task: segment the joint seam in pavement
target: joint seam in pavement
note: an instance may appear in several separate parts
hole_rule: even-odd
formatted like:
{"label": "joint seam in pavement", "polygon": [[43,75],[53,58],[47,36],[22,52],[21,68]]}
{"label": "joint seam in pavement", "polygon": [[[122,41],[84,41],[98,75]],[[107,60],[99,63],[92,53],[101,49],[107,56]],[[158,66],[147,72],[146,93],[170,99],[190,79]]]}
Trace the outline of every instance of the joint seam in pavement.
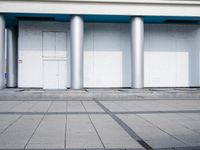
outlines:
{"label": "joint seam in pavement", "polygon": [[[88,113],[88,117],[97,135],[104,149],[105,149],[105,146],[96,128],[89,114]],[[81,103],[83,106],[86,112],[87,112],[87,108],[86,110],[85,106],[81,100]]]}
{"label": "joint seam in pavement", "polygon": [[23,115],[21,115],[13,121],[11,121],[13,122],[9,124],[0,134],[1,135],[2,134],[9,128],[19,120]]}

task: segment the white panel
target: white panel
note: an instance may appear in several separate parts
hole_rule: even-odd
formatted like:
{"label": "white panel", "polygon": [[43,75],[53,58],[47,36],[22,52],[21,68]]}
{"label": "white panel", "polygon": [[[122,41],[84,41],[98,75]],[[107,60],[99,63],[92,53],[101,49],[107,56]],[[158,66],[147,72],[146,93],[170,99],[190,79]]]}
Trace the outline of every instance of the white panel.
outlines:
{"label": "white panel", "polygon": [[[187,86],[185,87],[190,86],[195,86],[191,84],[189,80],[189,53],[187,52],[177,52],[176,55],[176,81],[173,86],[181,87],[184,86],[182,87]],[[197,85],[199,84],[197,83],[196,83]]]}
{"label": "white panel", "polygon": [[120,48],[120,25],[118,24],[97,24],[95,25],[94,36],[94,86],[97,87],[121,87],[122,85],[122,52]]}
{"label": "white panel", "polygon": [[184,86],[188,86],[188,53],[186,52],[145,52],[145,71],[146,69],[145,76],[145,86],[150,87],[169,87]]}
{"label": "white panel", "polygon": [[100,24],[95,24],[94,30],[94,45],[95,51],[120,51],[120,24],[108,23],[98,23]]}
{"label": "white panel", "polygon": [[58,61],[58,72],[59,76],[58,81],[58,89],[66,89],[67,80],[65,79],[67,79],[67,75],[66,71],[67,69],[66,65],[66,61]]}
{"label": "white panel", "polygon": [[57,89],[59,88],[58,84],[59,78],[58,65],[58,61],[43,61],[43,88],[46,89]]}
{"label": "white panel", "polygon": [[66,32],[56,32],[56,57],[67,57],[67,52],[66,54],[67,48],[67,43],[66,45],[67,41],[67,40],[66,36],[67,38]]}
{"label": "white panel", "polygon": [[43,57],[55,57],[56,53],[56,43],[57,45],[56,41],[56,37],[57,37],[55,32],[43,32]]}
{"label": "white panel", "polygon": [[95,63],[94,78],[95,76],[94,86],[97,87],[121,87],[122,85],[122,54],[120,51],[106,52],[100,52],[96,51],[94,55],[95,60],[94,65]]}
{"label": "white panel", "polygon": [[122,54],[122,87],[131,87],[131,58],[130,40],[130,25],[128,24],[121,24],[121,33],[120,42]]}
{"label": "white panel", "polygon": [[84,27],[84,87],[94,87],[94,37],[93,39],[94,33],[94,24],[88,23],[86,23]]}
{"label": "white panel", "polygon": [[84,87],[129,87],[131,83],[130,64],[130,53],[129,24],[101,23],[89,23],[85,25],[84,53]]}
{"label": "white panel", "polygon": [[199,27],[196,25],[185,25],[165,24],[167,25],[161,24],[162,25],[155,24],[145,25],[145,62],[144,66],[145,76],[145,87],[182,87],[195,86],[199,86],[199,48],[197,32]]}

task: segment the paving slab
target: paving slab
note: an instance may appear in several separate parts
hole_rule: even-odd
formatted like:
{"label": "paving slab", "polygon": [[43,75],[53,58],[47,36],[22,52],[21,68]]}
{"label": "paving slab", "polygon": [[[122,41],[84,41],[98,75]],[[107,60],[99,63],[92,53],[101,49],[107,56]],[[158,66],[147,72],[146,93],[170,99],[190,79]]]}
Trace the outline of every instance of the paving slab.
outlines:
{"label": "paving slab", "polygon": [[24,101],[24,102],[20,104],[9,110],[11,112],[25,112],[31,109],[37,102],[35,101]]}
{"label": "paving slab", "polygon": [[[194,146],[199,146],[200,144],[200,134],[197,133],[193,131],[188,128],[185,127],[181,124],[180,124],[179,116],[178,118],[177,114],[170,114],[171,117],[169,119],[166,114],[154,115],[156,114],[146,114],[144,115],[139,115],[141,116],[147,120],[153,123],[153,124],[174,137],[183,142],[187,145]],[[174,121],[171,121],[172,117]],[[175,121],[175,117],[176,119],[178,121]],[[180,118],[183,119],[181,116]],[[157,121],[156,119],[157,117]],[[186,117],[185,119],[187,119]],[[183,123],[184,125],[184,122]]]}
{"label": "paving slab", "polygon": [[184,150],[193,150],[186,147],[190,147],[189,146],[182,144],[181,143],[176,141],[177,140],[172,140],[172,139],[168,137],[168,138],[166,137],[162,138],[161,136],[161,138],[154,140],[146,140],[147,143],[153,147],[153,149],[157,149],[172,150],[179,150],[179,148],[185,147],[186,149]]}
{"label": "paving slab", "polygon": [[30,112],[44,112],[42,113],[47,112],[48,108],[50,107],[52,102],[50,101],[40,101],[36,103],[32,108],[27,111]]}
{"label": "paving slab", "polygon": [[[121,149],[144,149],[135,139],[140,140],[154,149],[165,149],[190,150],[191,148],[200,149],[200,109],[199,90],[191,91],[183,91],[171,89],[163,89],[161,92],[159,88],[154,91],[149,89],[141,90],[131,90],[133,89],[123,90],[118,89],[112,90],[104,90],[75,91],[71,90],[67,91],[48,91],[42,90],[34,91],[30,90],[18,91],[0,91],[0,149],[24,149],[24,147],[28,149],[72,149],[76,150],[81,149]],[[115,117],[115,115],[122,120],[122,122]],[[95,100],[101,100],[99,103]],[[104,109],[100,104],[106,107]],[[23,112],[21,115],[19,112]]]}
{"label": "paving slab", "polygon": [[90,115],[91,118],[93,123],[94,123],[96,129],[102,140],[105,147],[106,148],[142,148],[140,144],[128,135],[119,125],[119,124],[114,121],[109,115]]}
{"label": "paving slab", "polygon": [[0,115],[0,134],[2,134],[5,130],[6,129],[14,123],[20,116],[21,115]]}
{"label": "paving slab", "polygon": [[148,122],[141,118],[136,115],[132,114],[130,115],[118,115],[120,119],[122,119],[131,129],[135,131],[138,136],[139,136],[147,143],[152,147],[155,148],[160,148],[177,147],[181,147],[187,145],[182,142],[181,142],[165,132],[157,127],[157,126],[152,125],[150,122]]}
{"label": "paving slab", "polygon": [[192,120],[196,121],[200,121],[200,113],[182,113],[178,114],[181,115],[185,117],[190,118]]}
{"label": "paving slab", "polygon": [[64,115],[46,115],[35,132],[33,136],[30,140],[27,146],[27,148],[34,149],[42,149],[51,148],[55,149],[64,148],[65,138],[65,128],[66,116]]}
{"label": "paving slab", "polygon": [[[121,102],[115,102],[118,103],[120,105],[121,105],[129,111],[167,111],[176,110],[175,108],[171,107],[167,104],[167,102],[169,100],[162,101],[156,100],[154,101],[145,100],[141,101],[128,101],[127,103],[122,101]],[[165,102],[166,102],[166,103],[162,103]],[[121,103],[122,102],[122,105]]]}
{"label": "paving slab", "polygon": [[[200,121],[200,120],[195,120],[189,116],[193,116],[189,113],[166,113],[162,114],[158,113],[159,114],[138,114],[138,116],[142,117],[142,118],[152,122],[152,124],[164,124],[164,125],[168,124],[169,126],[172,125],[180,125],[187,122],[198,121]],[[197,114],[200,114],[200,113],[191,113],[195,115]]]}
{"label": "paving slab", "polygon": [[191,120],[193,121],[188,121],[180,122],[181,125],[189,129],[194,131],[195,132],[199,132],[200,130],[200,121],[196,120]]}
{"label": "paving slab", "polygon": [[200,110],[200,102],[196,100],[180,100],[178,101],[174,101],[173,103],[169,104],[168,105],[173,108],[176,108],[176,110]]}
{"label": "paving slab", "polygon": [[87,112],[105,112],[93,101],[83,101],[82,103],[84,106]]}
{"label": "paving slab", "polygon": [[24,102],[20,101],[0,101],[0,112],[6,112],[15,107],[18,105],[22,104]]}
{"label": "paving slab", "polygon": [[144,110],[141,106],[140,108],[140,105],[137,104],[137,101],[115,101],[114,103],[123,108],[124,108],[124,111],[144,111],[145,109]]}
{"label": "paving slab", "polygon": [[39,123],[40,119],[41,121],[42,116],[34,115],[27,115],[29,116],[24,116],[21,118],[15,123],[10,127],[3,133],[0,136],[0,149],[24,149],[26,144],[36,128]]}
{"label": "paving slab", "polygon": [[67,112],[85,112],[85,110],[83,106],[81,101],[68,101],[67,104]]}
{"label": "paving slab", "polygon": [[51,106],[49,110],[47,111],[50,112],[56,112],[54,113],[59,112],[66,112],[67,110],[67,102],[66,101],[62,101],[58,102],[59,101],[53,101]]}
{"label": "paving slab", "polygon": [[68,148],[103,148],[103,146],[88,116],[89,115],[67,115],[67,129],[66,146]]}
{"label": "paving slab", "polygon": [[176,109],[177,108],[170,107],[167,102],[167,99],[165,102],[167,103],[163,103],[163,101],[137,101],[137,105],[142,108],[146,111],[175,111]]}
{"label": "paving slab", "polygon": [[150,123],[145,120],[137,115],[133,114],[121,114],[117,115],[118,117],[130,126],[137,127],[142,127],[140,128],[145,127],[153,127],[153,124]]}
{"label": "paving slab", "polygon": [[128,109],[124,108],[112,101],[100,101],[101,103],[102,104],[108,109],[112,112],[126,112],[127,110]]}

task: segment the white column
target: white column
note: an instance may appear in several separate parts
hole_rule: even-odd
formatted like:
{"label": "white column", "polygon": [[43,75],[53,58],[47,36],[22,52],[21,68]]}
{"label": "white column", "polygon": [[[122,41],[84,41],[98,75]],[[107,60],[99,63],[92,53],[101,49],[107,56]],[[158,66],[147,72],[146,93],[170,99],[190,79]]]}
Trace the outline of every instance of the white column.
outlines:
{"label": "white column", "polygon": [[70,27],[70,33],[71,51],[71,88],[74,89],[79,89],[83,88],[83,41],[84,23],[83,19],[79,16],[74,16],[71,18]]}
{"label": "white column", "polygon": [[4,88],[5,86],[5,19],[3,15],[1,13],[0,16],[0,89]]}
{"label": "white column", "polygon": [[17,87],[17,68],[18,70],[17,61],[17,33],[15,28],[8,28],[7,31],[7,87]]}
{"label": "white column", "polygon": [[131,60],[132,70],[132,88],[143,88],[144,86],[144,22],[142,17],[132,17],[131,20],[131,46],[132,56]]}

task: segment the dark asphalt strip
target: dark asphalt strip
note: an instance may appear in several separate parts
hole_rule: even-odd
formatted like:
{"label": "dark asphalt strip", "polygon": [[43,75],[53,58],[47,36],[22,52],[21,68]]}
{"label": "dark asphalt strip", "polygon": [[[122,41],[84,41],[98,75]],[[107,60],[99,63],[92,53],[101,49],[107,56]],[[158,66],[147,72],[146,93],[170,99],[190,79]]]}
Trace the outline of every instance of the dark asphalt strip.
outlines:
{"label": "dark asphalt strip", "polygon": [[100,107],[114,120],[125,130],[128,134],[142,146],[147,150],[153,150],[153,148],[149,145],[138,135],[124,122],[118,117],[114,114],[102,104],[98,101],[95,100],[95,101],[99,107]]}

